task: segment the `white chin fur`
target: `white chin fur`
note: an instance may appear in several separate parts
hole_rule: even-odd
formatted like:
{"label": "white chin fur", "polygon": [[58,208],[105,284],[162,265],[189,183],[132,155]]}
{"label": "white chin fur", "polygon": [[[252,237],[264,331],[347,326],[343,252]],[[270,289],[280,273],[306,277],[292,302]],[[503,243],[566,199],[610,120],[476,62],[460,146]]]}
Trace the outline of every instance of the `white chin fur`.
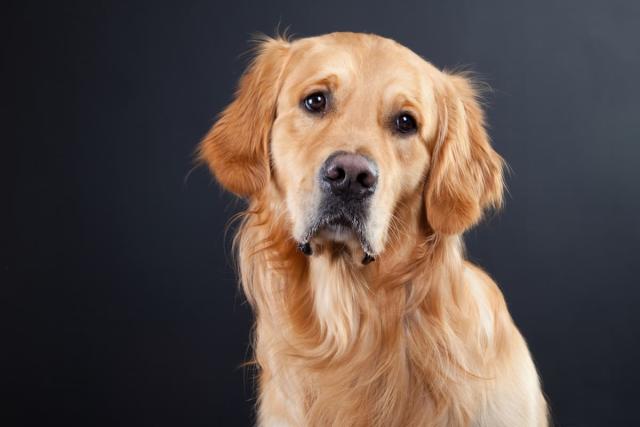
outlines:
{"label": "white chin fur", "polygon": [[358,241],[357,237],[351,228],[341,225],[331,225],[325,227],[318,233],[317,237],[319,240],[332,241],[344,243],[351,241]]}

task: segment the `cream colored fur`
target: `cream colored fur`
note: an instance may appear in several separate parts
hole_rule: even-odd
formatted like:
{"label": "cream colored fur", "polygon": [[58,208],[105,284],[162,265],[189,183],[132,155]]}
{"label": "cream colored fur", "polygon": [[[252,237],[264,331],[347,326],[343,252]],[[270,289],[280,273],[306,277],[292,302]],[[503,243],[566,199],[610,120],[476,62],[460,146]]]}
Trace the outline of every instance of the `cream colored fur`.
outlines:
{"label": "cream colored fur", "polygon": [[[235,241],[243,290],[255,313],[255,362],[258,378],[258,425],[263,426],[449,426],[522,427],[547,426],[547,409],[536,370],[525,342],[510,317],[500,290],[487,274],[465,260],[461,234],[480,220],[485,209],[502,204],[502,159],[490,146],[475,86],[466,76],[441,72],[396,42],[372,35],[339,33],[294,41],[268,39],[261,43],[255,60],[243,78],[235,101],[227,108],[200,147],[200,157],[209,164],[222,186],[249,200]],[[326,157],[338,150],[365,154],[380,167],[380,181],[371,205],[366,230],[377,259],[373,264],[362,265],[362,249],[357,241],[337,242],[319,235],[312,240],[314,255],[306,258],[295,247],[319,203],[316,175]],[[316,89],[331,93],[332,109],[324,116],[311,116],[300,109],[300,99]],[[388,119],[399,111],[412,111],[420,125],[417,134],[402,138],[389,130]]]}

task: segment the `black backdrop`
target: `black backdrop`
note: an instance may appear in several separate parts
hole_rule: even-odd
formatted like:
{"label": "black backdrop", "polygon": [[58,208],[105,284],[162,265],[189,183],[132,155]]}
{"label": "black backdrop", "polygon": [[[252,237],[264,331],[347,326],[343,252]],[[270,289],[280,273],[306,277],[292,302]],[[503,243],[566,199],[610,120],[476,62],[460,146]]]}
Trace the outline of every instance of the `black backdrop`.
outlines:
{"label": "black backdrop", "polygon": [[339,30],[375,32],[398,40],[441,67],[463,66],[476,71],[495,91],[488,97],[488,113],[494,145],[512,166],[506,210],[467,236],[470,258],[485,267],[498,281],[537,361],[558,426],[628,426],[640,423],[637,403],[640,398],[639,290],[640,208],[640,3],[632,1],[438,2],[253,2],[153,2],[51,2],[39,4],[21,2],[5,5],[2,15],[2,184],[3,190],[0,272],[2,304],[2,417],[12,417],[11,425],[80,425],[147,426],[251,425],[252,375],[238,366],[247,357],[250,313],[236,287],[223,226],[240,205],[216,186],[205,169],[190,170],[193,148],[229,99],[246,61],[247,40],[255,30],[272,34],[278,23],[303,36]]}

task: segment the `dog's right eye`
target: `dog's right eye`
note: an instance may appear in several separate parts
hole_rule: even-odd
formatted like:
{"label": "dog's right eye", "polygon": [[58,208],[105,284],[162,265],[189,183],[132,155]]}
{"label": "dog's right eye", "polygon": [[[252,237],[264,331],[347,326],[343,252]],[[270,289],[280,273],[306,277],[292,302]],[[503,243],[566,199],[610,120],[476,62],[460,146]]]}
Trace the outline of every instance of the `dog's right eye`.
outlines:
{"label": "dog's right eye", "polygon": [[304,106],[309,112],[316,113],[322,113],[326,111],[327,105],[327,100],[325,94],[321,92],[316,92],[306,97],[303,101]]}
{"label": "dog's right eye", "polygon": [[417,129],[417,124],[415,118],[411,114],[407,113],[402,113],[396,117],[395,122],[395,126],[397,131],[403,134],[414,133]]}

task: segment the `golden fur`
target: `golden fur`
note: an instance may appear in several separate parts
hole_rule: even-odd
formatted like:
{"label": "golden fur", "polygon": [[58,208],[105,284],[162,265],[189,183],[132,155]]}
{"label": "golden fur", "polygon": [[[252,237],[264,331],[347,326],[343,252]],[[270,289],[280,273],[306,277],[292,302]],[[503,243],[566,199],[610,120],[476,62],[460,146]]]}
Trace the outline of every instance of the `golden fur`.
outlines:
{"label": "golden fur", "polygon": [[[439,71],[405,47],[385,38],[366,34],[338,33],[298,40],[264,39],[254,60],[240,82],[236,97],[200,145],[199,157],[208,164],[222,186],[249,200],[235,241],[243,290],[255,313],[255,360],[259,368],[258,424],[262,426],[547,426],[547,410],[534,366],[525,343],[510,316],[500,290],[485,272],[465,261],[461,234],[481,219],[484,209],[501,205],[503,191],[502,160],[490,145],[475,87],[467,77]],[[313,240],[314,255],[308,258],[296,249],[311,211],[317,206],[318,191],[315,178],[324,159],[337,150],[366,154],[377,162],[381,177],[372,202],[367,231],[377,261],[364,266],[360,261],[363,253],[356,241],[338,242],[320,237]],[[413,112],[421,125],[416,135],[401,138],[388,131],[388,118],[400,110]],[[332,93],[332,109],[321,117],[312,117],[300,108],[300,100],[316,89]]]}

